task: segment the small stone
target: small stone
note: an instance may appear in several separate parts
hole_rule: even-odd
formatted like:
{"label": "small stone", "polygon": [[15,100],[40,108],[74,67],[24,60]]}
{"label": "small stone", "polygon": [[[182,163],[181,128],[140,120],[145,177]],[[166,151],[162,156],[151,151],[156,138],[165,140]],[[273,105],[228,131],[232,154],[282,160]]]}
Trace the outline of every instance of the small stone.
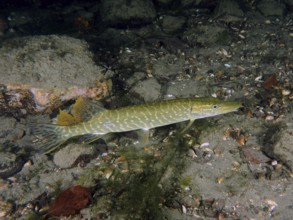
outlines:
{"label": "small stone", "polygon": [[265,163],[271,160],[261,151],[255,149],[251,147],[250,147],[245,146],[241,148],[241,152],[245,158],[247,162],[251,163],[252,164],[256,164]]}
{"label": "small stone", "polygon": [[166,15],[163,19],[162,23],[162,27],[163,31],[169,34],[173,34],[178,32],[182,30],[184,25],[185,25],[186,21],[187,20],[183,17],[167,16]]}
{"label": "small stone", "polygon": [[15,128],[12,133],[7,136],[7,139],[14,141],[16,141],[22,138],[24,134],[24,130],[19,128]]}
{"label": "small stone", "polygon": [[282,95],[285,96],[287,96],[291,94],[291,91],[286,89],[283,89],[282,91]]}
{"label": "small stone", "polygon": [[225,178],[224,176],[219,176],[221,177],[217,177],[216,181],[218,184],[222,184],[224,182]]}
{"label": "small stone", "polygon": [[23,166],[25,167],[29,167],[33,165],[33,161],[32,160],[28,160]]}
{"label": "small stone", "polygon": [[159,98],[160,94],[161,86],[155,78],[149,78],[149,79],[142,81],[141,81],[138,83],[131,89],[131,93],[140,97],[144,99],[145,102],[150,102],[155,100]]}
{"label": "small stone", "polygon": [[125,83],[126,83],[126,86],[130,87],[134,86],[137,83],[142,80],[146,77],[146,74],[143,72],[136,72],[128,79],[127,79]]}
{"label": "small stone", "polygon": [[69,168],[75,164],[76,160],[82,156],[89,155],[93,155],[96,153],[95,152],[94,148],[88,145],[77,144],[71,143],[73,144],[68,144],[68,145],[57,152],[54,156],[53,160],[55,164],[61,168]]}
{"label": "small stone", "polygon": [[6,217],[10,211],[11,211],[13,207],[11,203],[8,202],[3,200],[4,199],[0,198],[0,218]]}
{"label": "small stone", "polygon": [[205,142],[200,145],[201,148],[208,147],[209,147],[210,144],[207,142]]}
{"label": "small stone", "polygon": [[274,116],[270,115],[267,115],[265,119],[266,121],[270,121],[274,120]]}
{"label": "small stone", "polygon": [[112,176],[113,172],[113,169],[109,168],[105,170],[104,173],[105,178],[108,179]]}
{"label": "small stone", "polygon": [[183,204],[182,206],[182,210],[183,214],[187,214],[187,209]]}
{"label": "small stone", "polygon": [[258,2],[257,7],[260,12],[265,16],[280,16],[280,17],[284,15],[285,14],[286,6],[282,3],[278,1],[270,0],[262,0]]}

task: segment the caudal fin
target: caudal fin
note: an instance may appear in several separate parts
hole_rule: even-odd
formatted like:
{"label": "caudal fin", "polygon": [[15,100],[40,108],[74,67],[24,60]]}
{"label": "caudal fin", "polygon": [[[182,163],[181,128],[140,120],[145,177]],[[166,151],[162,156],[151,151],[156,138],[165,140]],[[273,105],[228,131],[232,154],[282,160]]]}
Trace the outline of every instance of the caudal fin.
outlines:
{"label": "caudal fin", "polygon": [[39,148],[42,153],[48,153],[54,150],[68,139],[64,134],[62,126],[55,125],[51,124],[31,124],[30,126],[29,124],[30,134],[34,136],[33,143],[35,145]]}

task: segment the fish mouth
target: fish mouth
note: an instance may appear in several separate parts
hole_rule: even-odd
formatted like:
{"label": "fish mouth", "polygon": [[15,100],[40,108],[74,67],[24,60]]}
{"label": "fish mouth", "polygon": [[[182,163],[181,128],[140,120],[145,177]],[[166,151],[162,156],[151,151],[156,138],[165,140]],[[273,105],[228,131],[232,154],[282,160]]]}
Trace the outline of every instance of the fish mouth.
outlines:
{"label": "fish mouth", "polygon": [[239,108],[243,107],[242,103],[238,102],[234,101],[236,102],[232,101],[234,102],[227,102],[225,106],[223,106],[223,112],[234,112],[239,110]]}

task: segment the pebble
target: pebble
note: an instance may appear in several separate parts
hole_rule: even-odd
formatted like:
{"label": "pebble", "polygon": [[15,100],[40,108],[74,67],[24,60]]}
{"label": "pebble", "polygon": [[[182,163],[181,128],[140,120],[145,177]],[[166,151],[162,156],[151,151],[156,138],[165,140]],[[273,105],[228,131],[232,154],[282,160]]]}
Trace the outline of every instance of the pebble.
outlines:
{"label": "pebble", "polygon": [[10,177],[19,172],[22,168],[25,162],[21,157],[17,157],[16,155],[8,152],[2,152],[0,155],[0,178],[6,178]]}
{"label": "pebble", "polygon": [[58,151],[54,156],[53,160],[55,164],[61,168],[69,168],[74,165],[77,159],[82,156],[89,155],[93,155],[96,153],[95,152],[94,148],[88,145],[76,144],[72,143],[70,144]]}
{"label": "pebble", "polygon": [[282,94],[283,96],[287,96],[290,95],[291,91],[289,90],[284,89],[283,91],[282,89]]}
{"label": "pebble", "polygon": [[265,119],[266,121],[270,121],[274,120],[274,116],[270,115],[267,115]]}
{"label": "pebble", "polygon": [[0,198],[0,218],[6,217],[12,209],[13,208],[12,204],[8,202],[3,200]]}
{"label": "pebble", "polygon": [[161,86],[155,78],[149,78],[149,79],[142,81],[138,82],[131,90],[131,94],[134,96],[138,96],[144,99],[145,102],[150,102],[158,99],[160,95]]}

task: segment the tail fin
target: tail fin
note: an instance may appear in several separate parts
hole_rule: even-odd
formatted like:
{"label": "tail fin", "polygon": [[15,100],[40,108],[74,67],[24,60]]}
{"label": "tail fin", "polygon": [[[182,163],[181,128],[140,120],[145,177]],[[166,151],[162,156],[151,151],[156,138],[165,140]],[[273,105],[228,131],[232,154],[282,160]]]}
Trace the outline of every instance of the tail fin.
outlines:
{"label": "tail fin", "polygon": [[58,147],[68,139],[68,137],[64,134],[62,126],[55,125],[51,124],[32,124],[30,125],[29,126],[30,132],[35,138],[34,140],[33,138],[33,143],[37,145],[40,149],[42,153],[49,153],[54,150]]}

